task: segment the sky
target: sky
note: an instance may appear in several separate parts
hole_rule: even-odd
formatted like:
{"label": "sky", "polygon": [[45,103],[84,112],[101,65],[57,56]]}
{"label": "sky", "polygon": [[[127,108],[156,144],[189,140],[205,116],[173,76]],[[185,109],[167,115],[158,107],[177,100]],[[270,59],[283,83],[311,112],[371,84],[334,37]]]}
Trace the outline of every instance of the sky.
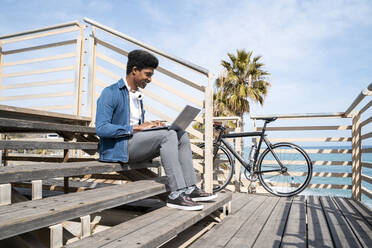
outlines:
{"label": "sky", "polygon": [[270,73],[269,81],[271,85],[263,107],[252,104],[251,111],[253,115],[273,114],[334,112],[344,112],[356,96],[372,82],[372,1],[366,0],[353,1],[333,0],[321,0],[297,1],[293,0],[227,1],[168,0],[148,1],[134,0],[120,1],[54,0],[44,1],[38,0],[28,1],[0,0],[1,7],[0,16],[0,36],[7,34],[75,20],[82,21],[83,17],[87,17],[176,56],[192,62],[207,69],[217,76],[222,69],[221,60],[227,59],[227,54],[242,48],[253,52],[253,56],[262,55],[261,62],[265,64],[264,69]]}

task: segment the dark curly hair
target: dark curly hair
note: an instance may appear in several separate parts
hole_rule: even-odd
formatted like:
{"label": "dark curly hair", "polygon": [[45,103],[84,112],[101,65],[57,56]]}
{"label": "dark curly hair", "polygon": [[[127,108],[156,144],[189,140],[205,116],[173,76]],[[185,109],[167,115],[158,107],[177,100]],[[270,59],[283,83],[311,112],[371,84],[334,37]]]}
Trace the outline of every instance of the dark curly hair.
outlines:
{"label": "dark curly hair", "polygon": [[137,49],[139,50],[135,50],[131,51],[128,55],[128,58],[126,74],[129,75],[129,74],[132,70],[134,66],[140,70],[141,70],[148,67],[156,69],[159,63],[158,59],[155,56],[148,52],[144,50],[141,50]]}

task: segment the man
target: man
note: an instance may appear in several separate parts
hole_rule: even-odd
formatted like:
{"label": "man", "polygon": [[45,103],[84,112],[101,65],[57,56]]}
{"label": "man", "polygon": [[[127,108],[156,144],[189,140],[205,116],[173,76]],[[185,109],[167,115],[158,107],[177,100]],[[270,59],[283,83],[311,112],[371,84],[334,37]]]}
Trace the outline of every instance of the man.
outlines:
{"label": "man", "polygon": [[185,132],[165,129],[161,130],[143,131],[145,129],[164,125],[159,121],[144,122],[144,112],[141,94],[139,88],[145,88],[148,83],[150,83],[154,72],[158,65],[158,59],[151,54],[143,50],[134,50],[128,54],[127,70],[125,79],[121,79],[116,83],[104,89],[101,94],[97,102],[96,125],[96,129],[97,133],[100,138],[100,161],[111,162],[133,163],[147,161],[160,155],[164,169],[168,179],[168,185],[171,192],[167,201],[167,206],[169,207],[187,210],[199,210],[204,207],[196,201],[207,201],[216,198],[216,195],[209,194],[196,187],[196,178],[192,160],[192,156],[189,138]]}

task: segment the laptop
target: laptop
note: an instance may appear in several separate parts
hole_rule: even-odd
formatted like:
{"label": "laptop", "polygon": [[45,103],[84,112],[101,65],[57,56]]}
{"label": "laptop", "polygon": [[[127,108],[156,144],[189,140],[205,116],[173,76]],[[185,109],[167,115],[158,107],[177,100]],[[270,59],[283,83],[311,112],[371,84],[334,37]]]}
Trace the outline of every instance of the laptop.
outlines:
{"label": "laptop", "polygon": [[142,130],[143,131],[150,131],[166,129],[171,130],[177,130],[175,131],[181,130],[185,130],[195,118],[199,113],[201,110],[197,108],[193,107],[187,104],[184,108],[170,126],[166,126],[150,128]]}

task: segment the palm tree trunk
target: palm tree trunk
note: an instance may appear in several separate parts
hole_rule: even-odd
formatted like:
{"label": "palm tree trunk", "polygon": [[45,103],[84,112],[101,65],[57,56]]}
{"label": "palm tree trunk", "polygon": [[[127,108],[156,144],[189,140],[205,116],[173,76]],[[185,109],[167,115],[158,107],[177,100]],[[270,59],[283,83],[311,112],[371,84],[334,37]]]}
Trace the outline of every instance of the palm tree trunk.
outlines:
{"label": "palm tree trunk", "polygon": [[250,74],[248,78],[248,87],[253,88],[252,78],[252,74]]}

